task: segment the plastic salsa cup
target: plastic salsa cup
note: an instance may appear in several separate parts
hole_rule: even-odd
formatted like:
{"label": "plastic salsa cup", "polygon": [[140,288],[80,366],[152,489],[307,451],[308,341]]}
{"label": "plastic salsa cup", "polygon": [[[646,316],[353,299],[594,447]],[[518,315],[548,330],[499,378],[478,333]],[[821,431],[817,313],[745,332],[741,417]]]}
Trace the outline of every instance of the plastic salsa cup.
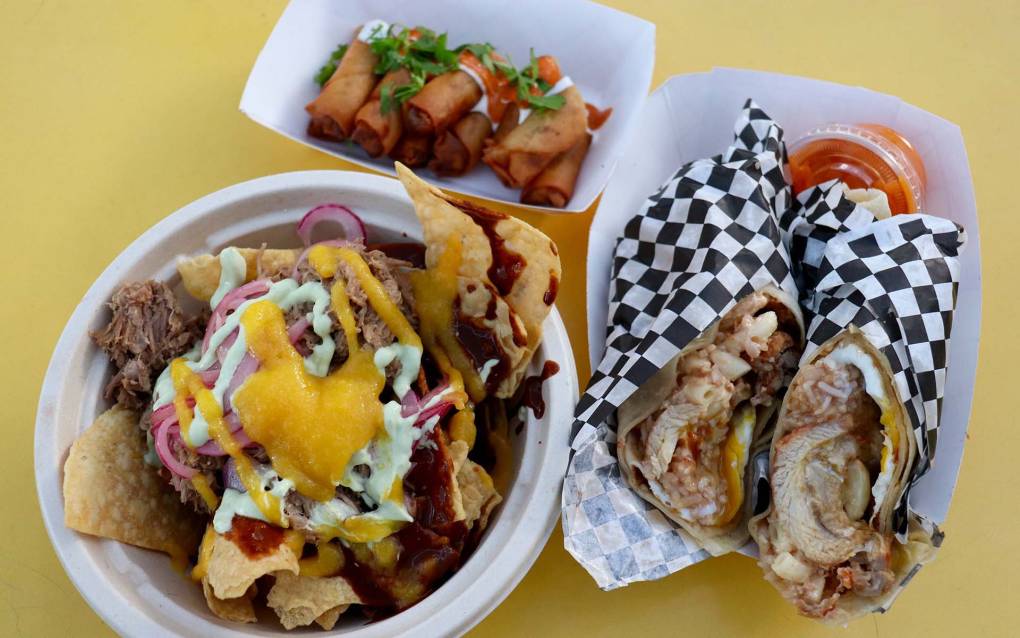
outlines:
{"label": "plastic salsa cup", "polygon": [[915,149],[902,135],[890,128],[876,124],[829,124],[810,132],[789,146],[789,163],[792,174],[794,194],[833,179],[839,179],[852,188],[875,188],[886,192],[892,214],[917,212],[923,208],[926,178],[923,162]]}

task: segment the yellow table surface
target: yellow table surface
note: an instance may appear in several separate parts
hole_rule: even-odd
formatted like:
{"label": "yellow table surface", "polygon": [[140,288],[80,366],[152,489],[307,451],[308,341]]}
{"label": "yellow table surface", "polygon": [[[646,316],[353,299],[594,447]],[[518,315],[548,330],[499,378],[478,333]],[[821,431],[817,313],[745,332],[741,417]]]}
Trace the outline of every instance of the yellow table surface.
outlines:
{"label": "yellow table surface", "polygon": [[[168,213],[209,192],[257,176],[304,169],[352,169],[349,164],[286,140],[242,116],[236,107],[250,68],[285,2],[53,2],[0,0],[0,241],[2,245],[0,332],[0,453],[5,463],[0,525],[0,636],[113,635],[77,594],[50,546],[38,509],[31,461],[37,395],[51,351],[71,311],[100,271],[133,239]],[[867,87],[895,95],[959,124],[964,131],[981,214],[985,280],[984,335],[969,440],[955,500],[944,527],[948,535],[936,562],[922,571],[888,614],[859,620],[842,633],[798,617],[763,580],[755,562],[737,555],[710,560],[662,580],[604,594],[564,550],[559,528],[522,584],[473,632],[479,636],[684,634],[690,636],[757,635],[1016,635],[1020,626],[1016,459],[1020,449],[1020,430],[1007,397],[1015,397],[1020,340],[1015,337],[1018,269],[1016,189],[1020,186],[1017,125],[1020,4],[942,1],[894,7],[888,2],[854,3],[662,1],[616,0],[612,3],[658,24],[657,57],[653,87],[675,74],[728,66],[777,71]],[[582,384],[588,375],[584,303],[584,240],[594,208],[581,215],[521,215],[559,241],[565,270],[559,306],[570,332]]]}

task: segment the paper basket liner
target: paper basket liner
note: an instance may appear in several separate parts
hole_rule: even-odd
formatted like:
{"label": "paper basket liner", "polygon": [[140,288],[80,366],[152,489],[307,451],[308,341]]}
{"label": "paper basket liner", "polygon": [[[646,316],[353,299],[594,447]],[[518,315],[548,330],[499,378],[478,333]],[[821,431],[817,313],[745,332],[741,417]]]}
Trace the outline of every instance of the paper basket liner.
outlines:
{"label": "paper basket liner", "polygon": [[[790,211],[781,217],[801,291],[807,327],[807,342],[802,361],[806,360],[819,346],[853,323],[888,359],[916,439],[918,452],[912,469],[910,483],[897,508],[897,528],[901,533],[905,530],[909,489],[930,469],[937,443],[939,422],[947,374],[950,336],[960,274],[959,255],[967,240],[964,230],[951,220],[923,214],[897,215],[878,222],[867,209],[847,199],[839,182],[828,182],[800,194]],[[938,533],[933,524],[922,521],[932,533]]]}
{"label": "paper basket liner", "polygon": [[708,557],[693,539],[632,491],[621,476],[615,455],[615,411],[630,395],[687,344],[726,313],[742,297],[771,283],[797,297],[789,254],[783,243],[776,213],[788,207],[791,192],[784,176],[785,151],[781,128],[749,99],[736,120],[733,143],[723,155],[686,164],[644,203],[627,225],[616,247],[612,271],[605,353],[576,409],[572,447],[575,451],[565,480],[563,496],[563,523],[566,548],[606,590],[637,581],[659,578]]}

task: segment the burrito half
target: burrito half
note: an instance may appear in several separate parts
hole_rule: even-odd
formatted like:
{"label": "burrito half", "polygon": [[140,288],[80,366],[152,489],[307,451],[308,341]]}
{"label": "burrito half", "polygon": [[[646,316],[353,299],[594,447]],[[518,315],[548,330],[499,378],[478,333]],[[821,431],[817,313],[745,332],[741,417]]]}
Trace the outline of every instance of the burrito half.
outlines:
{"label": "burrito half", "polygon": [[747,491],[749,450],[779,406],[781,393],[793,376],[803,345],[803,321],[795,299],[771,285],[744,297],[619,407],[617,450],[621,471],[632,488],[690,534],[713,556],[737,549],[748,539],[747,524],[752,508],[744,497]]}
{"label": "burrito half", "polygon": [[930,539],[915,522],[909,523],[905,543],[894,537],[893,515],[907,483],[917,447],[887,359],[852,325],[820,347],[798,371],[787,393],[773,435],[770,457],[771,503],[768,510],[750,520],[749,529],[760,549],[760,563],[767,578],[803,615],[841,625],[865,613],[886,609],[910,573],[935,555]]}

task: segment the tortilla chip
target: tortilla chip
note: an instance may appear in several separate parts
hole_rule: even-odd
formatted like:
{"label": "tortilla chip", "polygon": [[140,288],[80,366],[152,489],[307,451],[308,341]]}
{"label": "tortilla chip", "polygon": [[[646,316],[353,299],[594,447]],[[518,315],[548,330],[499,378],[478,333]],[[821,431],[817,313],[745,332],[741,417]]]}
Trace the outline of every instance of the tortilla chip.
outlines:
{"label": "tortilla chip", "polygon": [[487,525],[489,516],[495,507],[501,502],[502,498],[495,489],[492,479],[480,465],[466,458],[465,452],[465,458],[457,474],[457,482],[461,496],[466,523],[470,528],[477,522],[480,528],[484,529]]}
{"label": "tortilla chip", "polygon": [[204,523],[197,514],[184,504],[173,490],[143,458],[146,451],[144,436],[138,425],[139,417],[135,412],[117,406],[102,414],[72,445],[64,469],[63,490],[66,526],[77,531],[167,553],[176,559],[183,560],[196,551],[204,528]]}
{"label": "tortilla chip", "polygon": [[350,605],[339,605],[325,612],[315,619],[316,623],[325,630],[329,631],[333,628],[341,615],[346,612]]}
{"label": "tortilla chip", "polygon": [[258,622],[252,601],[258,591],[254,585],[241,597],[226,600],[217,598],[205,577],[201,581],[204,595],[209,608],[218,618],[234,622],[251,623]]}
{"label": "tortilla chip", "polygon": [[447,444],[448,451],[451,458],[453,479],[451,482],[451,500],[455,516],[453,520],[457,521],[466,520],[466,513],[463,503],[463,496],[461,492],[458,474],[467,460],[468,451],[469,451],[468,445],[464,441],[456,440]]}
{"label": "tortilla chip", "polygon": [[[299,626],[306,626],[322,618],[327,625],[334,611],[341,607],[345,610],[351,604],[360,604],[361,600],[344,577],[316,577],[302,576],[286,572],[276,573],[276,581],[268,595],[267,605],[275,610],[284,627],[289,630]],[[336,617],[343,611],[338,611]]]}
{"label": "tortilla chip", "polygon": [[[177,268],[185,288],[194,298],[208,302],[219,285],[221,268],[218,256],[203,254],[178,260]],[[246,261],[246,281],[252,281],[258,275],[258,257],[261,252],[262,274],[288,273],[293,267],[299,253],[292,249],[273,249],[237,248]]]}
{"label": "tortilla chip", "polygon": [[[506,386],[496,393],[499,397],[511,396],[523,377],[527,366],[540,341],[542,325],[552,306],[544,302],[549,292],[553,298],[562,273],[558,250],[553,242],[539,230],[513,216],[505,215],[494,224],[494,233],[504,241],[505,248],[524,257],[526,264],[504,299],[525,326],[527,338],[527,353],[508,375]],[[483,214],[498,215],[471,203],[453,198],[418,177],[404,165],[397,161],[396,170],[415,206],[424,233],[427,266],[434,268],[451,235],[461,238],[462,258],[458,275],[492,284],[487,272],[494,261],[488,236],[465,210],[475,210]]]}
{"label": "tortilla chip", "polygon": [[253,559],[248,556],[233,542],[225,536],[217,534],[208,561],[207,578],[216,596],[223,599],[231,599],[243,596],[257,579],[269,573],[288,571],[296,575],[299,569],[298,562],[299,558],[287,543],[281,543],[274,551],[263,554]]}

